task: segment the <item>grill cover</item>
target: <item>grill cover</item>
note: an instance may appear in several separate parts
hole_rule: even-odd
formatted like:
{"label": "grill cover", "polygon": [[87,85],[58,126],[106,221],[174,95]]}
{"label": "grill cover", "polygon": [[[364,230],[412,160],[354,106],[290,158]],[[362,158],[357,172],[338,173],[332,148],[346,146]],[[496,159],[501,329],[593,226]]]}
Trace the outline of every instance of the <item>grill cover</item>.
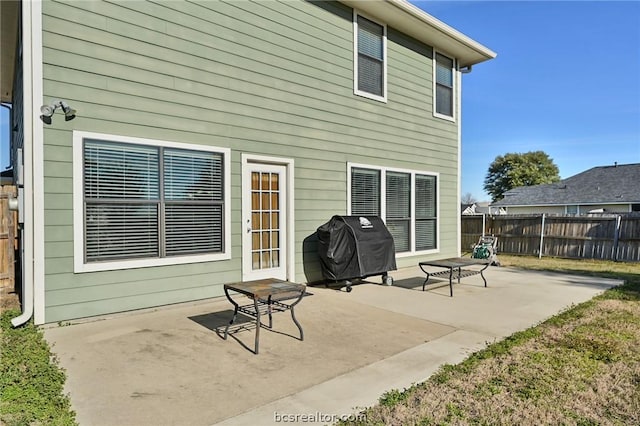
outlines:
{"label": "grill cover", "polygon": [[317,229],[318,243],[318,251],[321,261],[324,278],[328,280],[345,280],[383,274],[396,268],[394,239],[379,216],[336,216]]}

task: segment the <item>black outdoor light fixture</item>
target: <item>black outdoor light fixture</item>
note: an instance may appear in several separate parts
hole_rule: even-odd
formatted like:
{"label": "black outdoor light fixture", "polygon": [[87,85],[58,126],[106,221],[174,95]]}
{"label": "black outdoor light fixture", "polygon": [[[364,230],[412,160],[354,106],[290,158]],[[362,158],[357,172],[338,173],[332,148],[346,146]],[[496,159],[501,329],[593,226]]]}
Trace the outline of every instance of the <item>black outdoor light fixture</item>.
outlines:
{"label": "black outdoor light fixture", "polygon": [[76,115],[76,111],[63,101],[57,100],[48,105],[41,106],[40,110],[42,114],[40,117],[43,122],[47,124],[52,124],[52,117],[58,107],[64,112],[65,116],[65,121],[69,121],[74,119]]}

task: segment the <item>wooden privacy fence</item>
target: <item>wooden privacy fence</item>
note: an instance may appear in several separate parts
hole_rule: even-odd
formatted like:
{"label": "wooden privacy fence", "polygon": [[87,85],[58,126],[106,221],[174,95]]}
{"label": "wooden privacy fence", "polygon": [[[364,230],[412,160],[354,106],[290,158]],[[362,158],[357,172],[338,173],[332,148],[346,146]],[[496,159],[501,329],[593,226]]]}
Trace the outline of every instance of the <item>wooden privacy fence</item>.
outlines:
{"label": "wooden privacy fence", "polygon": [[586,216],[541,215],[484,215],[462,216],[461,223],[461,242],[463,251],[470,250],[482,234],[498,236],[498,253],[577,258],[602,259],[621,261],[640,261],[640,215],[634,214]]}
{"label": "wooden privacy fence", "polygon": [[15,298],[15,259],[17,224],[17,215],[15,211],[9,210],[8,197],[16,197],[16,188],[13,186],[2,186],[0,192],[0,311],[9,305],[9,300]]}

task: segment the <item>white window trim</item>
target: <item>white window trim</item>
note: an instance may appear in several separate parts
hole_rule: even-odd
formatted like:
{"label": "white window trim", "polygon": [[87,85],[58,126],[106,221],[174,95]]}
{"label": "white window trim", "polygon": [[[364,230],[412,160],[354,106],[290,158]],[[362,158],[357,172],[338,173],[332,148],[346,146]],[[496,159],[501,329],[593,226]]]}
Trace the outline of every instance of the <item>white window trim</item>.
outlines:
{"label": "white window trim", "polygon": [[580,215],[581,214],[580,209],[580,205],[574,204],[570,205],[565,205],[565,214],[575,214],[573,213],[568,213],[569,207],[574,206],[576,207],[576,215]]}
{"label": "white window trim", "polygon": [[[439,253],[441,245],[440,242],[440,178],[439,173],[428,171],[388,167],[357,163],[347,162],[347,215],[351,215],[351,172],[352,168],[362,168],[376,170],[380,171],[381,184],[380,185],[380,212],[382,220],[386,223],[386,172],[395,172],[406,173],[411,175],[411,231],[411,246],[409,251],[405,252],[396,253],[397,258],[428,254]],[[416,251],[415,245],[415,174],[431,176],[436,177],[436,248],[434,249]]]}
{"label": "white window trim", "polygon": [[[432,72],[432,82],[433,104],[432,108],[434,117],[447,120],[452,122],[456,122],[457,100],[459,72],[457,70],[457,62],[456,58],[444,52],[433,49]],[[437,54],[443,55],[452,60],[453,64],[452,71],[453,88],[452,89],[452,116],[449,116],[442,114],[436,112],[436,105],[437,101],[436,94],[437,83],[436,80]]]}
{"label": "white window trim", "polygon": [[[74,243],[74,273],[80,273],[113,270],[206,262],[231,259],[231,228],[230,149],[218,147],[123,136],[80,131],[73,131],[73,211]],[[84,197],[83,184],[84,180],[83,157],[83,142],[85,138],[116,142],[191,150],[215,152],[223,155],[224,173],[223,177],[224,181],[224,245],[222,253],[143,259],[108,261],[84,263]]]}
{"label": "white window trim", "polygon": [[[387,42],[387,28],[386,24],[382,23],[367,15],[357,12],[354,8],[353,13],[353,38],[354,42],[353,47],[353,57],[354,61],[353,65],[354,75],[354,94],[363,97],[386,103],[387,101]],[[359,15],[383,27],[383,96],[379,96],[368,92],[362,91],[358,89],[358,24],[357,19]]]}
{"label": "white window trim", "polygon": [[[288,158],[276,157],[243,153],[241,157],[242,170],[246,169],[249,163],[260,163],[286,166],[287,172],[287,209],[286,213],[287,239],[287,252],[286,256],[287,262],[287,276],[289,280],[295,280],[295,203],[295,168],[294,159]],[[245,263],[250,259],[243,259],[243,274],[250,269],[249,263]],[[241,221],[241,233],[245,232],[244,226],[244,221]],[[242,203],[248,202],[243,195]],[[243,204],[242,208],[243,210],[247,207]]]}

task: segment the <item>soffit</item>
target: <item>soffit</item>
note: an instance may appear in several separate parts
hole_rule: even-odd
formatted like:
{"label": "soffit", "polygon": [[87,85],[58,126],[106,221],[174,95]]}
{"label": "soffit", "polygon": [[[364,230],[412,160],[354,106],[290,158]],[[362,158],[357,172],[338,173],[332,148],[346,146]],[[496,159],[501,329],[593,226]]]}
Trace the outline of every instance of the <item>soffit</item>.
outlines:
{"label": "soffit", "polygon": [[16,45],[18,33],[19,7],[21,2],[12,0],[2,0],[0,3],[0,97],[2,102],[12,103],[12,96],[13,78],[15,70],[15,61]]}
{"label": "soffit", "polygon": [[496,53],[413,5],[405,0],[382,0],[374,1],[352,0],[342,0],[343,3],[362,13],[369,15],[394,28],[434,48],[458,59],[460,67],[470,66],[496,57]]}

